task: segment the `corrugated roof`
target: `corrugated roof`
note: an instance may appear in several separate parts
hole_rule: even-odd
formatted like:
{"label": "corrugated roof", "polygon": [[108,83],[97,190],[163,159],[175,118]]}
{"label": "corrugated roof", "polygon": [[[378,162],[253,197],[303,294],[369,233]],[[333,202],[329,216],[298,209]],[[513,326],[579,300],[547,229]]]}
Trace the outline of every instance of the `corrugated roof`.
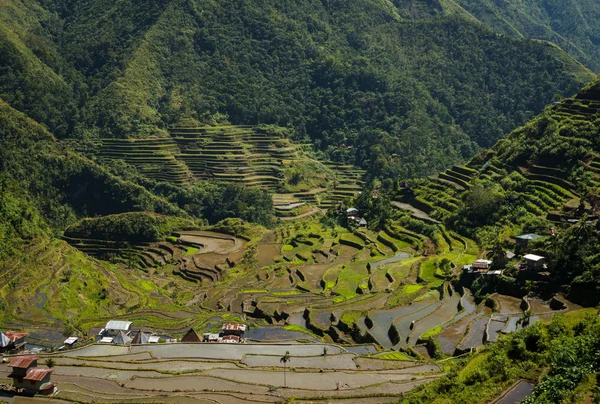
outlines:
{"label": "corrugated roof", "polygon": [[149,343],[158,343],[160,338],[160,336],[150,336],[148,340]]}
{"label": "corrugated roof", "polygon": [[117,344],[124,345],[130,342],[131,340],[131,338],[123,331],[119,331],[119,332],[114,338],[113,342]]}
{"label": "corrugated roof", "polygon": [[50,369],[38,368],[32,368],[27,374],[24,378],[24,380],[39,381],[43,380],[45,376],[53,372],[54,370]]}
{"label": "corrugated roof", "polygon": [[241,339],[237,336],[231,335],[227,335],[229,336],[225,336],[221,339],[223,343],[238,343],[240,340]]}
{"label": "corrugated roof", "polygon": [[523,257],[526,260],[534,261],[538,261],[544,259],[545,257],[540,256],[533,254],[528,254]]}
{"label": "corrugated roof", "polygon": [[5,336],[1,331],[0,333],[0,348],[3,348],[8,346],[11,342],[9,338]]}
{"label": "corrugated roof", "polygon": [[530,233],[531,234],[525,234],[517,236],[516,237],[517,239],[528,240],[533,240],[541,238],[542,236]]}
{"label": "corrugated roof", "polygon": [[79,338],[77,337],[68,337],[64,342],[64,344],[71,345],[77,342]]}
{"label": "corrugated roof", "polygon": [[148,343],[149,338],[150,336],[151,335],[140,330],[139,330],[137,331],[136,331],[129,335],[133,338],[132,339],[131,344],[136,345],[144,344]]}
{"label": "corrugated roof", "polygon": [[132,322],[126,321],[114,320],[110,320],[106,325],[105,329],[118,330],[122,330],[126,331],[129,330],[130,326],[131,326]]}
{"label": "corrugated roof", "polygon": [[38,357],[32,356],[17,356],[19,357],[14,357],[9,364],[9,367],[18,368],[29,368],[33,362],[38,360]]}
{"label": "corrugated roof", "polygon": [[222,328],[222,330],[233,331],[246,331],[246,325],[242,324],[224,324]]}
{"label": "corrugated roof", "polygon": [[18,340],[27,336],[28,335],[27,333],[12,331],[7,331],[6,330],[5,335],[10,341],[14,342]]}

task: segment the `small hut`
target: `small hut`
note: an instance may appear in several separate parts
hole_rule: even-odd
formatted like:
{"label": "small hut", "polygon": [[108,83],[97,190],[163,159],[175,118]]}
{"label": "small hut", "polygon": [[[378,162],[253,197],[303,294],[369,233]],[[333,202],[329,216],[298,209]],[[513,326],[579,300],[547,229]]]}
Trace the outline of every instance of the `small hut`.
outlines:
{"label": "small hut", "polygon": [[201,340],[196,333],[193,328],[189,328],[191,329],[182,337],[181,342],[190,343],[201,342]]}

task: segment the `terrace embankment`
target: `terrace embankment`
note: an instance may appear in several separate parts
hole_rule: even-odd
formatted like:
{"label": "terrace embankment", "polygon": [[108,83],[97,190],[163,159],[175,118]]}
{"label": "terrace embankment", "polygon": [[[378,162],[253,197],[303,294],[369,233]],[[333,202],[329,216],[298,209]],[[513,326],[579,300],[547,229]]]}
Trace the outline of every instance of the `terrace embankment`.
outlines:
{"label": "terrace embankment", "polygon": [[[133,353],[117,347],[94,345],[62,354],[42,355],[41,361],[51,356],[56,362],[52,378],[58,389],[53,399],[83,402],[96,402],[100,399],[108,401],[132,401],[155,402],[167,400],[174,402],[206,402],[229,403],[247,400],[266,402],[280,402],[293,396],[297,399],[333,399],[337,402],[353,403],[363,399],[376,399],[380,402],[392,402],[397,395],[440,377],[440,368],[433,364],[425,365],[415,361],[394,362],[400,366],[374,366],[378,361],[347,352],[335,345],[313,344],[309,345],[295,344],[166,344],[136,346]],[[284,388],[284,374],[280,357],[288,351],[290,355]],[[0,366],[0,380],[4,380],[11,370],[5,364]],[[323,355],[323,347],[327,347],[327,354]],[[356,366],[360,359],[361,369]]]}

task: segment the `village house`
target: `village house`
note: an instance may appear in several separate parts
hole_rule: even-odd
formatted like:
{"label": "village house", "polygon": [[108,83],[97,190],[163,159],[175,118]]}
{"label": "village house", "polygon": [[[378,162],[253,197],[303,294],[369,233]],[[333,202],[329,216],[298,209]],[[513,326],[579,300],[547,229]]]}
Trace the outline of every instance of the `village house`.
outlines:
{"label": "village house", "polygon": [[17,389],[23,389],[25,394],[49,393],[54,390],[54,386],[50,379],[51,374],[54,370],[37,367],[38,358],[33,356],[19,356],[12,359],[8,366],[12,368],[12,372],[8,377],[13,379],[13,386]]}
{"label": "village house", "polygon": [[353,207],[352,208],[348,208],[346,211],[346,214],[349,216],[354,216],[358,214],[359,212],[359,210]]}
{"label": "village house", "polygon": [[523,266],[530,270],[540,271],[544,269],[545,265],[545,257],[533,254],[528,254],[523,257],[524,261],[522,265]]}
{"label": "village house", "polygon": [[20,332],[12,331],[7,331],[4,333],[0,332],[0,352],[3,352],[13,350],[20,350],[26,344],[25,340],[28,334]]}
{"label": "village house", "polygon": [[70,349],[78,342],[79,338],[75,336],[73,336],[68,338],[63,342],[64,346],[60,348],[64,349]]}
{"label": "village house", "polygon": [[101,334],[105,336],[114,337],[122,331],[128,333],[130,330],[132,322],[126,321],[114,320],[110,320],[106,325]]}
{"label": "village house", "polygon": [[186,334],[182,337],[181,342],[187,343],[191,343],[202,342],[193,328],[190,328]]}
{"label": "village house", "polygon": [[536,240],[542,237],[538,235],[530,233],[531,234],[526,234],[520,235],[515,237],[516,241],[515,252],[518,254],[528,248],[530,241]]}
{"label": "village house", "polygon": [[219,334],[211,333],[207,333],[203,334],[203,342],[218,342],[220,337],[219,338]]}
{"label": "village house", "polygon": [[244,333],[245,332],[247,327],[243,324],[237,324],[227,323],[222,326],[221,335],[222,336],[235,335],[233,336],[243,337]]}
{"label": "village house", "polygon": [[218,342],[223,343],[240,343],[240,337],[236,335],[226,335],[222,337],[220,337]]}
{"label": "village house", "polygon": [[464,271],[471,274],[481,274],[487,272],[490,268],[492,264],[492,261],[483,259],[477,259],[479,260],[475,260],[472,264],[463,266],[463,271]]}
{"label": "village house", "polygon": [[156,335],[149,336],[148,343],[153,344],[159,343],[160,339],[160,336]]}
{"label": "village house", "polygon": [[151,335],[141,330],[135,330],[129,333],[129,335],[131,339],[130,344],[133,345],[138,345],[145,344],[149,343],[149,340]]}
{"label": "village house", "polygon": [[[131,340],[127,335],[130,331],[131,326],[132,322],[127,321],[113,320],[109,320],[106,325],[99,333],[99,334],[95,339],[101,343],[114,343],[116,339],[118,343],[127,343]],[[127,342],[120,342],[125,341]]]}

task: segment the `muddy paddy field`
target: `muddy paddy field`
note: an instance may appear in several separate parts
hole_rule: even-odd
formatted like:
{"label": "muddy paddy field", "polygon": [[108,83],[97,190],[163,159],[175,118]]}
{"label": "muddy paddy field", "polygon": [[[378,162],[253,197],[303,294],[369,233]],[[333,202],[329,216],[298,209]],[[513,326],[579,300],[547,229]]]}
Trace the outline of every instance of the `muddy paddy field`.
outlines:
{"label": "muddy paddy field", "polygon": [[[299,402],[324,399],[328,402],[370,403],[395,402],[396,396],[439,377],[443,370],[435,363],[432,347],[438,346],[442,355],[450,356],[468,353],[509,333],[573,308],[567,301],[563,306],[539,299],[492,295],[495,309],[476,303],[470,290],[450,280],[462,267],[480,256],[478,246],[434,223],[439,236],[430,238],[393,223],[377,233],[366,229],[324,228],[316,218],[284,223],[274,230],[237,228],[179,232],[165,242],[139,247],[139,252],[152,261],[143,272],[136,268],[103,266],[116,274],[114,289],[123,288],[122,300],[134,299],[135,305],[101,315],[80,318],[72,331],[93,336],[110,319],[132,320],[134,328],[179,338],[192,327],[199,334],[218,331],[224,322],[243,322],[249,326],[245,344],[168,344],[125,346],[90,345],[84,348],[52,354],[57,363],[53,377],[59,389],[55,399],[85,402],[280,402],[295,396]],[[60,324],[28,327],[30,332],[49,345],[62,343]],[[443,259],[452,263],[451,275],[439,269]],[[285,384],[281,358],[289,351]],[[6,379],[9,369],[0,366],[0,379]]]}

